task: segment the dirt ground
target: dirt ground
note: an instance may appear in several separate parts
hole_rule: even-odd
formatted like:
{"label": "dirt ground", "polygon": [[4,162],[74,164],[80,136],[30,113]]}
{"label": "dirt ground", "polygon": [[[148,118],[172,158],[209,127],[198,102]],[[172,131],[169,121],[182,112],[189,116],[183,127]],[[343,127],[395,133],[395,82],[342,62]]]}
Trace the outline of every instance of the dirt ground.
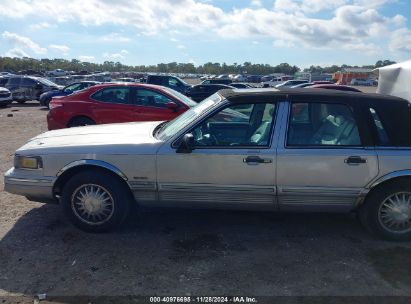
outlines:
{"label": "dirt ground", "polygon": [[[306,214],[277,214],[252,212],[169,210],[163,209],[147,211],[140,216],[135,216],[119,231],[106,234],[88,234],[78,230],[66,222],[57,205],[46,205],[27,201],[25,198],[0,191],[0,302],[8,296],[26,296],[28,300],[38,293],[46,293],[48,298],[59,296],[87,296],[162,295],[175,296],[194,295],[213,296],[229,295],[252,296],[301,296],[398,295],[411,296],[411,243],[391,243],[378,240],[364,231],[354,215]],[[32,137],[46,130],[46,109],[40,108],[37,103],[31,102],[24,105],[15,104],[0,111],[0,182],[3,185],[3,173],[12,166],[14,151]]]}

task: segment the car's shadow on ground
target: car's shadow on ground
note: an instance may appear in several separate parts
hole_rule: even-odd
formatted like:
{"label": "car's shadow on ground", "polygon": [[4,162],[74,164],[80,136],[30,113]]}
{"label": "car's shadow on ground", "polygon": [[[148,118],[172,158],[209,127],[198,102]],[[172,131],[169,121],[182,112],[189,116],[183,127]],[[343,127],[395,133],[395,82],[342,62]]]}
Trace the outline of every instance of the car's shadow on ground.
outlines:
{"label": "car's shadow on ground", "polygon": [[[71,226],[60,214],[60,207],[52,205],[44,205],[23,215],[0,242],[0,289],[9,292],[31,295],[45,292],[51,295],[181,295],[189,294],[204,295],[254,295],[325,294],[329,295],[378,294],[411,292],[410,257],[411,243],[394,244],[377,240],[365,232],[354,216],[330,214],[280,214],[255,212],[189,210],[153,210],[134,216],[120,229],[114,233],[95,234],[85,233]],[[389,271],[385,272],[385,260],[389,256]],[[391,271],[397,267],[404,270],[396,270],[396,277]],[[396,254],[393,258],[393,248]]]}
{"label": "car's shadow on ground", "polygon": [[13,102],[13,103],[7,106],[7,108],[27,108],[36,107],[43,108],[43,106],[40,106],[39,102],[35,101],[37,102],[32,102],[20,103],[22,104],[18,103]]}

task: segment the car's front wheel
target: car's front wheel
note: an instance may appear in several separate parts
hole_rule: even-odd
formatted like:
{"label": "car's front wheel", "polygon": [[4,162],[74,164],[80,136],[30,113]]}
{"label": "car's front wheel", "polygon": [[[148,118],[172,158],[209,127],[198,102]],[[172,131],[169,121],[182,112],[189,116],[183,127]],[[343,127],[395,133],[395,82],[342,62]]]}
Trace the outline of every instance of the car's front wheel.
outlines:
{"label": "car's front wheel", "polygon": [[411,240],[411,180],[399,180],[382,186],[370,193],[364,204],[360,209],[360,218],[365,227],[371,232],[387,240],[396,241],[402,241]]}
{"label": "car's front wheel", "polygon": [[124,220],[128,214],[131,201],[129,191],[125,185],[116,177],[102,171],[96,170],[87,170],[73,176],[64,186],[61,201],[62,207],[65,214],[74,225],[83,230],[89,232],[103,232],[112,230],[120,225]]}

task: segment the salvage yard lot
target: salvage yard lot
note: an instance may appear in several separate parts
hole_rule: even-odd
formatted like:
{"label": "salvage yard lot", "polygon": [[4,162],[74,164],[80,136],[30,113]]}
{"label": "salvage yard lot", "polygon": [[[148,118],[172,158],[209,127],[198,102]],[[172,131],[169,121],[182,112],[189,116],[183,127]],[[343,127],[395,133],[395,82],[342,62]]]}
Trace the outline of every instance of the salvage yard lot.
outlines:
{"label": "salvage yard lot", "polygon": [[[63,218],[57,205],[45,205],[28,201],[22,197],[0,191],[0,296],[15,295],[31,296],[40,293],[47,293],[47,297],[75,295],[167,295],[171,296],[194,295],[239,295],[248,296],[281,295],[411,295],[411,243],[391,243],[378,240],[367,234],[353,215],[295,214],[281,214],[254,212],[155,209],[132,217],[124,227],[114,233],[100,234],[88,234],[73,227]],[[14,151],[32,137],[46,130],[46,109],[38,107],[38,103],[30,102],[23,105],[13,103],[11,107],[0,109],[0,181],[3,185],[3,173],[12,166]]]}

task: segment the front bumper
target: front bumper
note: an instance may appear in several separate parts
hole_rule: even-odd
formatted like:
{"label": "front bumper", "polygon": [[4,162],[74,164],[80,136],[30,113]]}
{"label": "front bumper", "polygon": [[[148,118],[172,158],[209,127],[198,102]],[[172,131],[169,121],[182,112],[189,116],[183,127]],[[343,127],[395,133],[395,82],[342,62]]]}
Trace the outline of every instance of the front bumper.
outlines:
{"label": "front bumper", "polygon": [[1,96],[0,94],[0,104],[4,105],[5,104],[10,104],[12,102],[12,98],[10,94],[10,96]]}
{"label": "front bumper", "polygon": [[41,176],[30,174],[29,170],[26,175],[22,171],[24,170],[16,170],[15,168],[11,168],[5,173],[4,180],[5,185],[4,190],[10,193],[24,196],[33,201],[46,202],[50,202],[55,200],[53,193],[53,187],[56,177],[49,177]]}

